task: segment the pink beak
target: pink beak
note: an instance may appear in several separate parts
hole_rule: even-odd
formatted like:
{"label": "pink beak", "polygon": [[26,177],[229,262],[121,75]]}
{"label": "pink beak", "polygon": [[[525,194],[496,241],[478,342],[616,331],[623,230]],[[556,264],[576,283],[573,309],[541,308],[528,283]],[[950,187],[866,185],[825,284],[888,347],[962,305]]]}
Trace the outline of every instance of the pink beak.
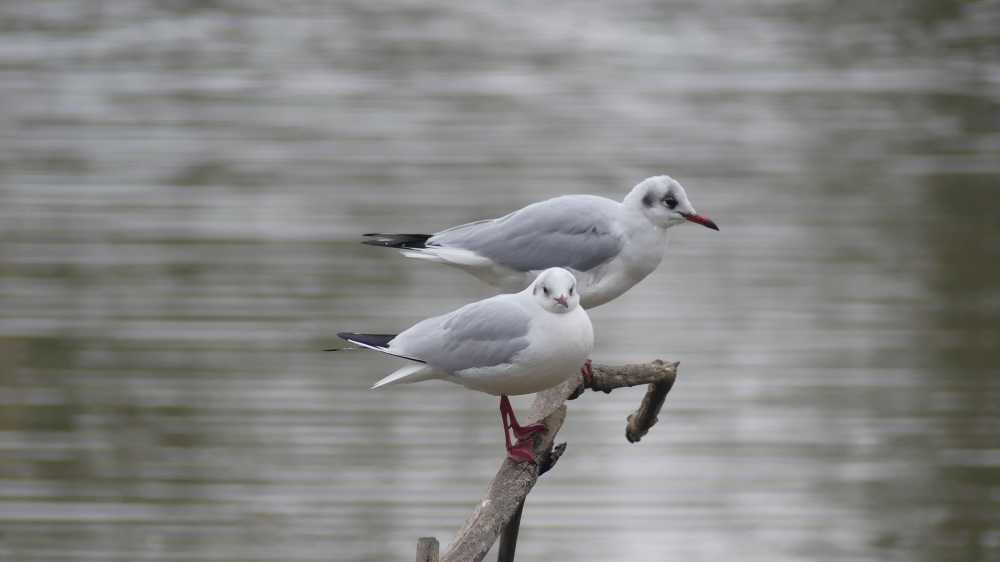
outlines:
{"label": "pink beak", "polygon": [[560,295],[558,298],[554,299],[559,304],[563,305],[563,306],[568,308],[567,299],[564,295]]}
{"label": "pink beak", "polygon": [[711,220],[704,216],[700,214],[693,214],[679,213],[686,219],[694,223],[702,225],[706,227],[714,230],[719,231],[718,226]]}

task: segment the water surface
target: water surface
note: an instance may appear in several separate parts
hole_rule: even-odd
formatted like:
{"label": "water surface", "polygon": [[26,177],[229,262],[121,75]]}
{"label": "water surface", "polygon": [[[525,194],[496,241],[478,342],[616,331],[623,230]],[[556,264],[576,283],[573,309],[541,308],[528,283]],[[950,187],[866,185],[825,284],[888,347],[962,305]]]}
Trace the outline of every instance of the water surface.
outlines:
{"label": "water surface", "polygon": [[1000,560],[1000,62],[997,3],[734,2],[616,3],[365,2],[73,1],[7,0],[0,9],[0,557],[6,560],[410,560],[418,536],[449,540],[477,503],[504,456],[496,399],[441,382],[369,391],[399,361],[369,353],[323,354],[339,330],[391,332],[494,293],[464,273],[357,244],[361,232],[432,232],[467,221],[496,217],[546,197],[584,192],[618,199],[646,176],[668,173],[682,182],[697,209],[720,224],[721,233],[691,226],[673,230],[668,261],[627,295],[593,311],[597,363],[681,360],[677,382],[653,431],[636,446],[623,439],[624,419],[639,404],[641,389],[587,395],[570,405],[566,455],[529,496],[518,546],[519,560]]}

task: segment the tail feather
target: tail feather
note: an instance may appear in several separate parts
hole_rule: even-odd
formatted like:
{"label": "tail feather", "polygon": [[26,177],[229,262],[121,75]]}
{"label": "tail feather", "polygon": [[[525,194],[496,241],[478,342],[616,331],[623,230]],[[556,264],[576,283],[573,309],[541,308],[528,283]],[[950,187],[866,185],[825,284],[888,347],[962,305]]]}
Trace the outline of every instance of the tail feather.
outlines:
{"label": "tail feather", "polygon": [[404,249],[422,249],[426,247],[426,241],[433,235],[421,234],[402,234],[380,233],[371,233],[362,235],[368,237],[375,237],[375,239],[362,241],[361,244],[384,247]]}
{"label": "tail feather", "polygon": [[446,375],[437,369],[425,364],[408,365],[398,370],[377,382],[372,389],[395,384],[413,383],[442,378]]}

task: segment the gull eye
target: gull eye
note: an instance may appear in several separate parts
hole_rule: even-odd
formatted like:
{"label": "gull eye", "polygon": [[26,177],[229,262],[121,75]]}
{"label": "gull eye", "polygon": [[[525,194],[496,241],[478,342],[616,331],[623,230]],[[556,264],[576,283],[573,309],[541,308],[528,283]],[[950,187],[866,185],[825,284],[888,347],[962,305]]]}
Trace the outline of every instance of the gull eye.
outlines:
{"label": "gull eye", "polygon": [[569,290],[569,295],[572,296],[573,294],[574,289],[572,286]]}
{"label": "gull eye", "polygon": [[673,209],[677,206],[677,200],[672,196],[667,196],[663,201],[663,202],[668,208],[672,210]]}
{"label": "gull eye", "polygon": [[549,292],[546,286],[544,284],[542,287],[544,295],[548,296]]}

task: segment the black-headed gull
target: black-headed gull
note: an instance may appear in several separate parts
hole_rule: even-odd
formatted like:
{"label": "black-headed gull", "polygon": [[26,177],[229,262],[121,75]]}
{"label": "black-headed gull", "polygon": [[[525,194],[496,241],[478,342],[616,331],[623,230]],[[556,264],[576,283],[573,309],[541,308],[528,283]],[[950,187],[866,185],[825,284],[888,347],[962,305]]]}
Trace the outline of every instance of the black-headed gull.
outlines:
{"label": "black-headed gull", "polygon": [[634,187],[621,203],[603,197],[588,195],[567,195],[533,204],[501,218],[475,222],[451,228],[433,235],[417,234],[366,234],[376,238],[362,243],[400,249],[405,256],[433,261],[459,268],[506,292],[517,292],[530,285],[541,272],[552,267],[564,267],[577,277],[582,307],[592,308],[613,300],[650,274],[664,258],[667,246],[667,232],[670,227],[691,222],[719,231],[715,223],[694,210],[680,184],[666,175],[648,178]]}
{"label": "black-headed gull", "polygon": [[[362,346],[415,362],[378,381],[373,388],[396,384],[441,379],[460,384],[470,389],[500,396],[508,457],[517,462],[527,461],[534,462],[532,434],[544,428],[543,424],[519,426],[507,396],[533,393],[550,388],[564,381],[581,369],[593,348],[593,331],[590,319],[579,303],[580,297],[574,275],[563,268],[551,268],[542,272],[529,288],[514,294],[503,294],[467,305],[451,313],[425,320],[397,335],[340,333],[338,337]],[[511,430],[520,443],[512,444],[509,434]]]}

